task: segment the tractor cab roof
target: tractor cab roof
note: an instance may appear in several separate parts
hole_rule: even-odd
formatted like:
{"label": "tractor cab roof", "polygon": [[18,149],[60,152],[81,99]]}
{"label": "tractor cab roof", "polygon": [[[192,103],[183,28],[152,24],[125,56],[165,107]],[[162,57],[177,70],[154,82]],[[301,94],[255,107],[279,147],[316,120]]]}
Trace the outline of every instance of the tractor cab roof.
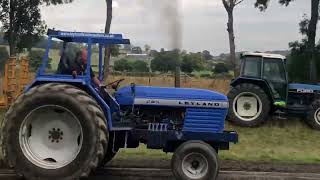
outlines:
{"label": "tractor cab roof", "polygon": [[87,43],[96,43],[104,45],[111,44],[130,44],[130,40],[128,39],[124,39],[122,35],[123,34],[110,34],[98,33],[78,32],[59,31],[55,30],[49,29],[47,35],[50,37],[56,38],[63,41],[68,42]]}
{"label": "tractor cab roof", "polygon": [[253,52],[255,53],[250,52],[246,52],[242,54],[242,57],[251,56],[257,56],[255,57],[259,56],[257,57],[269,58],[283,60],[287,59],[286,58],[285,56],[278,54],[262,53],[258,52],[260,53]]}

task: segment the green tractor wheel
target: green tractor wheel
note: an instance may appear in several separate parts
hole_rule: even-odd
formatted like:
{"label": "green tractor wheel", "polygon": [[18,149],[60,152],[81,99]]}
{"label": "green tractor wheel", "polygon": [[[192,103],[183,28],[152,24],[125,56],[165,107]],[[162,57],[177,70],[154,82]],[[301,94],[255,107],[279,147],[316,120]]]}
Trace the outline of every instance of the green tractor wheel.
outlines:
{"label": "green tractor wheel", "polygon": [[313,102],[307,115],[306,121],[309,126],[314,129],[319,130],[320,130],[320,100],[318,99]]}
{"label": "green tractor wheel", "polygon": [[259,126],[265,122],[268,118],[271,104],[269,99],[265,92],[258,86],[253,84],[249,84],[245,83],[246,84],[241,84],[234,87],[229,91],[228,96],[230,106],[229,113],[227,119],[233,123],[241,126],[250,127],[255,127]]}

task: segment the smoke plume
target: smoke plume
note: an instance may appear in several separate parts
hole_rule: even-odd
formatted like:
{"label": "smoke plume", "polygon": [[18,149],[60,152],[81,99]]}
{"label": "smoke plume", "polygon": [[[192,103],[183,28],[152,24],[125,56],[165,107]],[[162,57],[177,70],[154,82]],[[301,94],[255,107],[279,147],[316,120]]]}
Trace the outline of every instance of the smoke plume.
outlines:
{"label": "smoke plume", "polygon": [[168,46],[169,50],[177,49],[181,49],[182,41],[182,25],[181,20],[180,9],[181,5],[180,0],[138,0],[137,2],[139,5],[143,10],[145,18],[149,18],[151,17],[153,21],[157,22],[156,24],[159,35],[161,36],[165,35],[166,40],[163,41],[165,42],[169,42],[169,44],[162,44]]}

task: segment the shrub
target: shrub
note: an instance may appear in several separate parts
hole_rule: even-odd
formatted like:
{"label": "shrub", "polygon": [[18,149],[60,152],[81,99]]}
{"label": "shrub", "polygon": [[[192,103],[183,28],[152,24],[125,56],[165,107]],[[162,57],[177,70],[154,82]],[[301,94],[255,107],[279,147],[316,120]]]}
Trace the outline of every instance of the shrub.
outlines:
{"label": "shrub", "polygon": [[[28,57],[29,59],[29,65],[33,71],[36,71],[40,66],[42,62],[43,57],[45,52],[44,50],[31,50],[29,53]],[[50,58],[48,58],[47,68],[51,69],[51,65],[52,59]]]}
{"label": "shrub", "polygon": [[132,63],[131,62],[132,68],[132,70],[135,72],[149,72],[149,68],[147,63],[143,61],[139,60],[136,61]]}
{"label": "shrub", "polygon": [[217,65],[216,63],[214,70],[213,69],[214,73],[218,74],[225,73],[227,73],[229,71],[225,64],[223,63],[218,63]]}
{"label": "shrub", "polygon": [[132,71],[132,66],[130,62],[126,59],[121,59],[119,60],[114,62],[114,70],[117,71],[124,72],[128,72]]}

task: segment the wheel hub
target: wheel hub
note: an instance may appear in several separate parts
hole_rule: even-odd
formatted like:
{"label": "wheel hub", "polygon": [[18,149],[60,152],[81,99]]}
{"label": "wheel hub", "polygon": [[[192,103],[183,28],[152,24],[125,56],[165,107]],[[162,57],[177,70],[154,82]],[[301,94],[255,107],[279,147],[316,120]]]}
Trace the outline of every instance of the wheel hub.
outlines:
{"label": "wheel hub", "polygon": [[57,128],[53,128],[50,132],[49,130],[49,142],[50,140],[53,144],[54,142],[59,143],[62,139],[63,141],[63,130],[62,132],[59,128],[55,129]]}
{"label": "wheel hub", "polygon": [[183,158],[182,165],[182,169],[184,173],[188,178],[193,179],[200,179],[204,177],[205,177],[209,170],[209,165],[207,160],[204,155],[203,155],[199,153],[191,153],[189,154]]}
{"label": "wheel hub", "polygon": [[192,168],[194,169],[198,169],[200,164],[198,161],[193,161],[192,164]]}
{"label": "wheel hub", "polygon": [[243,106],[244,109],[246,110],[250,110],[251,108],[251,104],[249,102],[245,102]]}
{"label": "wheel hub", "polygon": [[256,94],[249,92],[245,92],[238,94],[233,101],[233,111],[237,117],[243,121],[252,121],[259,117],[262,112],[262,107],[263,105],[261,99]]}

